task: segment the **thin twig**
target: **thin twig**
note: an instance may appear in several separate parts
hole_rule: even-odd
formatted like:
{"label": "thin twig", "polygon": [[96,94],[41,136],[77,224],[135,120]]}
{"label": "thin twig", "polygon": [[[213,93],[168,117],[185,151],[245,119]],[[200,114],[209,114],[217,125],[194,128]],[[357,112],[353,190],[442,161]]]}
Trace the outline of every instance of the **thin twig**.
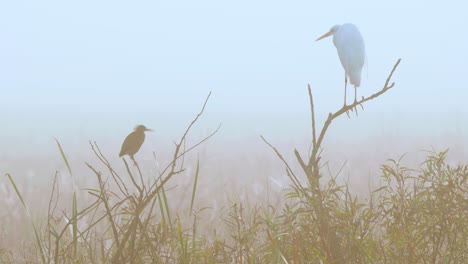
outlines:
{"label": "thin twig", "polygon": [[191,128],[203,113],[211,94],[211,91],[205,100],[205,101],[201,110],[187,128],[185,132],[179,141],[174,152],[173,159],[161,173],[160,175],[163,176],[170,167],[171,169],[168,174],[164,179],[160,181],[160,183],[156,189],[157,190],[151,191],[157,183],[157,181],[148,189],[150,193],[148,197],[154,196],[160,189],[171,177],[184,171],[184,170],[175,171],[176,164],[178,159],[198,146],[209,139],[213,136],[220,130],[221,123],[216,130],[206,137],[185,151],[180,154],[180,148]]}
{"label": "thin twig", "polygon": [[111,224],[112,229],[115,241],[117,245],[118,248],[120,243],[118,235],[118,231],[114,220],[112,214],[109,204],[109,199],[107,196],[104,184],[102,180],[101,173],[94,169],[90,164],[86,163],[85,163],[96,175],[98,179],[101,194],[100,197],[101,200],[104,204],[109,221]]}
{"label": "thin twig", "polygon": [[[143,192],[142,191],[142,187],[140,187],[133,176],[133,174],[132,174],[129,166],[128,165],[127,161],[122,156],[122,160],[124,161],[125,166],[130,177],[132,182],[137,189],[138,189],[139,193]],[[134,162],[136,164],[137,164],[135,160]]]}
{"label": "thin twig", "polygon": [[89,142],[94,153],[98,158],[109,170],[111,174],[119,189],[123,195],[127,196],[130,194],[129,193],[123,181],[116,171],[114,170],[110,164],[101,151],[95,140],[93,144],[90,140]]}
{"label": "thin twig", "polygon": [[293,171],[288,163],[277,149],[272,145],[261,135],[260,134],[261,139],[275,152],[278,157],[283,163],[286,167],[288,172],[289,171],[291,174],[290,176],[288,173],[288,175],[296,187],[303,189],[301,188],[303,188],[294,172]]}

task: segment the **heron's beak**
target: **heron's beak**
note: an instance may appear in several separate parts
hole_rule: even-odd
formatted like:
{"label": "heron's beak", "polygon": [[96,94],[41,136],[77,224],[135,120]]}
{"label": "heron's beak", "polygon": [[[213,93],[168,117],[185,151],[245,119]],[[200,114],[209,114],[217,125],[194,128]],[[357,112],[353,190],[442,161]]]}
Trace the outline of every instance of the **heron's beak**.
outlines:
{"label": "heron's beak", "polygon": [[147,128],[146,129],[145,131],[148,131],[153,132],[155,130]]}
{"label": "heron's beak", "polygon": [[318,41],[324,38],[328,37],[334,33],[331,31],[328,32],[317,39],[316,41]]}

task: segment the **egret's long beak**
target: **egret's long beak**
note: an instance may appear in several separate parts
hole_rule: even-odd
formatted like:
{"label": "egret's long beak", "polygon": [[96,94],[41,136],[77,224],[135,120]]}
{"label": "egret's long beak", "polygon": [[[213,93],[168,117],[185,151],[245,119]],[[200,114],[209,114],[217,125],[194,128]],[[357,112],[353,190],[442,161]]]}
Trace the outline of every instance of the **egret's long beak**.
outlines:
{"label": "egret's long beak", "polygon": [[318,38],[316,41],[318,41],[324,38],[328,37],[334,33],[330,30],[330,31]]}
{"label": "egret's long beak", "polygon": [[155,130],[147,128],[146,129],[145,131],[148,131],[153,132]]}

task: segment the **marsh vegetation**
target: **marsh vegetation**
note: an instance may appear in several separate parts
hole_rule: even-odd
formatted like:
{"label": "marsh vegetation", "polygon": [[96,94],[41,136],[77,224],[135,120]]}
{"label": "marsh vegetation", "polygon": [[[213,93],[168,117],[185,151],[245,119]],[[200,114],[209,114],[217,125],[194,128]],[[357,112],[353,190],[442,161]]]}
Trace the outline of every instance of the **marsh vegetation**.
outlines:
{"label": "marsh vegetation", "polygon": [[[2,202],[17,209],[3,214],[0,263],[466,263],[468,256],[468,165],[446,162],[447,152],[428,152],[421,166],[414,168],[404,167],[402,160],[389,160],[380,166],[381,185],[363,194],[354,191],[325,170],[327,162],[322,160],[323,140],[336,117],[349,114],[351,119],[359,111],[364,111],[361,105],[384,94],[395,86],[390,80],[398,64],[398,60],[381,91],[330,114],[320,129],[316,125],[312,89],[308,89],[311,109],[311,147],[308,153],[293,150],[295,160],[287,159],[266,134],[260,138],[275,155],[288,182],[279,199],[270,199],[246,203],[234,198],[219,202],[224,204],[214,209],[198,199],[201,191],[199,181],[203,176],[203,160],[199,158],[195,150],[216,136],[220,126],[197,141],[190,140],[191,130],[202,118],[210,99],[209,94],[201,109],[176,142],[167,162],[153,171],[141,169],[138,158],[135,164],[124,157],[119,165],[111,162],[96,142],[89,142],[93,159],[84,163],[93,179],[86,187],[76,185],[77,179],[84,176],[75,172],[65,147],[57,140],[57,146],[64,163],[64,171],[58,172],[52,177],[48,190],[43,190],[41,200],[43,208],[32,208],[30,199],[25,199],[28,191],[9,172],[5,176],[8,180],[8,198]],[[183,176],[187,179],[185,186],[172,185],[170,181]],[[19,233],[16,243],[8,243],[6,233]],[[14,221],[23,222],[25,231],[10,229]],[[69,177],[73,188],[63,189],[63,174]],[[184,196],[176,201],[171,193],[178,189]]]}

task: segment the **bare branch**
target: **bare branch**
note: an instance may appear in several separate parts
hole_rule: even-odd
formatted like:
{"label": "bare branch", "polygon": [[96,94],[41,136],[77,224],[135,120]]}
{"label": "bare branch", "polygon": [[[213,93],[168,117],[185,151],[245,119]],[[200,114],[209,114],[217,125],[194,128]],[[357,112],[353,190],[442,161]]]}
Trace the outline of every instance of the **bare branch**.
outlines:
{"label": "bare branch", "polygon": [[294,153],[302,169],[306,172],[308,171],[307,166],[304,162],[300,154],[296,148],[294,151]]}
{"label": "bare branch", "polygon": [[[182,152],[177,155],[176,159],[173,159],[164,169],[160,174],[160,177],[165,174],[168,169],[172,167],[172,166],[178,159],[197,147],[208,140],[216,134],[218,134],[217,133],[221,127],[222,124],[220,123],[218,127],[214,131],[204,138],[197,143],[190,147],[185,151]],[[148,189],[150,190],[153,188],[156,183],[156,182]]]}
{"label": "bare branch", "polygon": [[175,170],[176,162],[174,162],[178,159],[179,155],[180,148],[191,128],[196,122],[201,115],[202,115],[204,111],[208,101],[211,95],[211,92],[210,92],[205,100],[205,101],[201,110],[187,128],[185,132],[181,138],[178,144],[176,144],[176,149],[174,153],[173,161],[171,171],[173,171]]}
{"label": "bare branch", "polygon": [[384,86],[380,91],[375,93],[368,97],[364,98],[364,97],[360,100],[352,104],[347,106],[343,106],[341,109],[334,113],[330,113],[322,129],[309,161],[309,166],[315,162],[317,158],[317,154],[320,148],[321,144],[329,126],[334,119],[347,112],[366,102],[376,98],[383,94],[389,90],[394,87],[395,83],[393,82],[389,85],[392,76],[399,64],[402,59],[398,59],[398,60],[394,66],[387,79]]}

